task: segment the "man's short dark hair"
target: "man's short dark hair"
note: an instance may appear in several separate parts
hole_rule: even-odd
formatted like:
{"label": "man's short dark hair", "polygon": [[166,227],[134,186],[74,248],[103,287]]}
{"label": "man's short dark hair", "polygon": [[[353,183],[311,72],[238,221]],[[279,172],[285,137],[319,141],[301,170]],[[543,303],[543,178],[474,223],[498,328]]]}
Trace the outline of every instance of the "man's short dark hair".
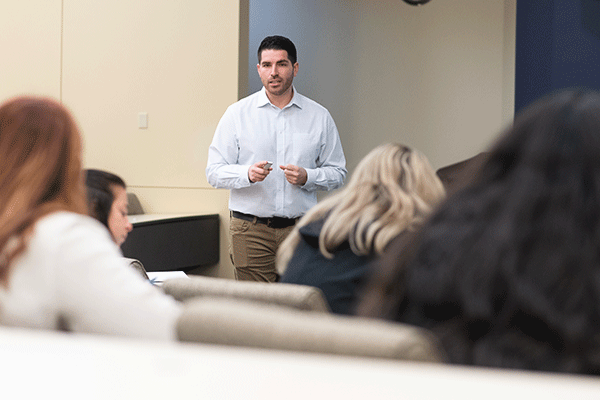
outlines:
{"label": "man's short dark hair", "polygon": [[287,51],[288,57],[292,64],[295,64],[297,61],[297,53],[296,48],[292,41],[285,37],[281,36],[273,35],[275,36],[269,36],[263,39],[263,40],[259,46],[257,56],[258,54],[258,62],[261,63],[261,55],[263,50],[283,50]]}

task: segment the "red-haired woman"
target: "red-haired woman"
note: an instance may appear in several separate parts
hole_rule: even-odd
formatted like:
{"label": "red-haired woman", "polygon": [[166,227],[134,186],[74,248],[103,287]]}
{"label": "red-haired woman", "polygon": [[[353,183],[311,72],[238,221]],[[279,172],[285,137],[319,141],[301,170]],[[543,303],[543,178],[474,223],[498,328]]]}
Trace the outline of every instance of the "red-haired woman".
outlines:
{"label": "red-haired woman", "polygon": [[118,248],[105,228],[97,221],[87,215],[85,190],[81,161],[81,139],[74,120],[63,106],[52,99],[32,97],[18,97],[0,105],[0,158],[2,165],[0,172],[0,324],[4,325],[45,329],[63,329],[71,331],[175,340],[175,324],[180,312],[180,305],[143,279],[133,269],[128,268]]}

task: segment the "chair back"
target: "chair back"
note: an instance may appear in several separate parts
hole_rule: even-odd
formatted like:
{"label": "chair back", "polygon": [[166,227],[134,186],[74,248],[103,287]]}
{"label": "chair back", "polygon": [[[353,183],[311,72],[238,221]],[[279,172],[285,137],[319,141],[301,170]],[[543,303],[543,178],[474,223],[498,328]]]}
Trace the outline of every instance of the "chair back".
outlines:
{"label": "chair back", "polygon": [[443,362],[445,358],[443,350],[433,334],[421,328],[389,321],[322,313],[308,312],[290,308],[256,302],[219,298],[197,298],[184,304],[184,309],[177,323],[177,333],[180,341],[236,346],[365,357],[369,357],[432,362]]}
{"label": "chair back", "polygon": [[170,279],[165,281],[162,286],[165,292],[180,301],[185,301],[198,296],[222,297],[249,300],[289,307],[301,310],[330,313],[330,309],[323,293],[320,289],[311,286],[281,283],[255,282],[199,276],[190,276],[189,279],[185,278]]}
{"label": "chair back", "polygon": [[142,206],[136,194],[128,192],[127,194],[128,204],[128,215],[135,215],[144,214],[144,211]]}

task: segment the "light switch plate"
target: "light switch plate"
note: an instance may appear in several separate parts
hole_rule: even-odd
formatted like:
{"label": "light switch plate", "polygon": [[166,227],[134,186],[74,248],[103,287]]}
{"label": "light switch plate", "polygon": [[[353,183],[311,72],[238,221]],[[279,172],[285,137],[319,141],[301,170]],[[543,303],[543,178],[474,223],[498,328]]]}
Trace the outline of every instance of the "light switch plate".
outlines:
{"label": "light switch plate", "polygon": [[147,129],[148,127],[148,113],[146,112],[142,112],[138,113],[138,128],[141,129]]}

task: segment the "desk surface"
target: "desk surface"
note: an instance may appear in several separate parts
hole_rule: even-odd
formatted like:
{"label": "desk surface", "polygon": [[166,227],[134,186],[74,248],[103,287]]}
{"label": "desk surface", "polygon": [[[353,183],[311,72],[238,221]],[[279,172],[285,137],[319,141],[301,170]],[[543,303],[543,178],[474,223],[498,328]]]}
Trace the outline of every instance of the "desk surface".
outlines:
{"label": "desk surface", "polygon": [[426,364],[239,348],[198,344],[164,343],[89,335],[78,335],[0,327],[0,350],[3,375],[2,392],[10,398],[45,398],[60,395],[61,399],[213,399],[346,399],[436,399],[485,400],[546,399],[600,399],[600,378],[596,378]]}
{"label": "desk surface", "polygon": [[134,214],[128,216],[129,221],[134,225],[137,223],[140,223],[156,221],[164,221],[181,219],[194,218],[213,218],[219,214]]}

